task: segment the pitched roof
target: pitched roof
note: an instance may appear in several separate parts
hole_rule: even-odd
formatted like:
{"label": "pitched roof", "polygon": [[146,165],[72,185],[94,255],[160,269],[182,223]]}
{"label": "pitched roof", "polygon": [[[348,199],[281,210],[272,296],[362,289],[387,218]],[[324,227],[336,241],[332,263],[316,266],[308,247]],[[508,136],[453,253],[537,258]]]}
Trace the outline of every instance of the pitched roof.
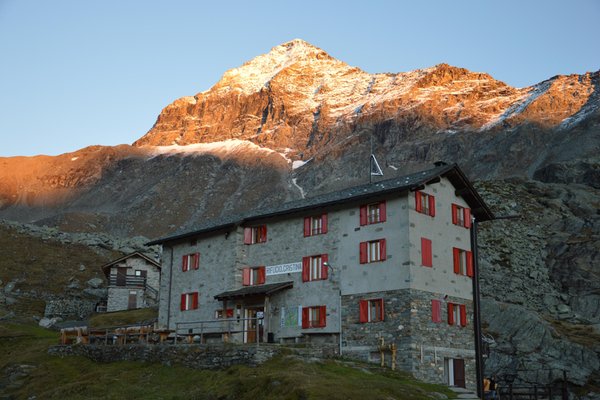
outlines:
{"label": "pitched roof", "polygon": [[103,265],[101,268],[103,270],[104,274],[108,276],[108,269],[114,265],[134,256],[140,257],[160,269],[161,267],[160,263],[153,259],[140,252],[135,252],[131,253],[124,256],[120,258]]}
{"label": "pitched roof", "polygon": [[277,208],[261,209],[251,211],[247,214],[226,216],[220,219],[209,221],[195,230],[181,233],[151,241],[147,245],[162,244],[184,239],[206,233],[221,230],[227,230],[240,225],[248,224],[262,219],[289,214],[305,212],[318,207],[324,207],[366,199],[391,193],[400,193],[411,190],[417,190],[424,185],[435,182],[439,177],[445,177],[451,181],[457,191],[464,199],[472,210],[472,214],[479,221],[484,221],[494,219],[494,215],[474,188],[466,176],[455,163],[450,165],[441,162],[434,168],[403,176],[368,184],[348,188],[338,191],[286,203]]}

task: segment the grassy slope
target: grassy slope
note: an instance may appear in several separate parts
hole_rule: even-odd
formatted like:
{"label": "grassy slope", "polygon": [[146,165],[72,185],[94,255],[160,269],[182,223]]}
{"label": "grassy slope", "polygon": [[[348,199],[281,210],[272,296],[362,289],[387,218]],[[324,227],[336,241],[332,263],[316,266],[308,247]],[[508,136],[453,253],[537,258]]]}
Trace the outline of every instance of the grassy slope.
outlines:
{"label": "grassy slope", "polygon": [[[9,395],[25,399],[31,396],[47,399],[111,399],[134,398],[161,399],[347,399],[427,399],[430,392],[440,392],[452,396],[448,389],[440,386],[425,384],[414,380],[404,373],[378,369],[372,365],[331,361],[306,363],[291,357],[276,358],[257,368],[237,366],[220,371],[194,370],[178,366],[166,366],[134,362],[125,362],[98,364],[82,357],[71,357],[61,358],[48,355],[46,351],[47,347],[57,343],[57,333],[29,325],[3,324],[0,328],[0,396]],[[6,371],[15,365],[31,365],[31,371],[14,385],[7,387]]]}
{"label": "grassy slope", "polygon": [[[105,279],[100,267],[111,260],[120,257],[122,253],[99,249],[99,253],[86,246],[78,244],[66,244],[52,240],[48,240],[19,233],[13,229],[0,225],[0,248],[4,251],[0,260],[0,279],[6,283],[14,279],[22,280],[17,284],[17,288],[28,291],[33,290],[51,293],[62,293],[68,284],[71,277],[78,279],[84,288],[86,281],[94,277]],[[80,265],[85,265],[85,270],[80,272]]]}

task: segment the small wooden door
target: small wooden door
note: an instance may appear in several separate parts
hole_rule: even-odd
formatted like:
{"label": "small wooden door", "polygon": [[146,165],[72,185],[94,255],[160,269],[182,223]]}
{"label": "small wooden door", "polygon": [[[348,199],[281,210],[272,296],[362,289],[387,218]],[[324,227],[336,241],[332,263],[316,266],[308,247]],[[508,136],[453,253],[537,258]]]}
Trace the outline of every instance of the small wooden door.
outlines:
{"label": "small wooden door", "polygon": [[245,343],[256,343],[257,339],[257,323],[258,325],[258,337],[261,343],[263,340],[263,320],[261,319],[257,320],[256,317],[258,312],[263,312],[263,306],[258,308],[247,308],[245,312],[245,318],[247,318],[245,326],[246,328],[245,339]]}
{"label": "small wooden door", "polygon": [[117,270],[116,285],[119,286],[126,286],[127,268],[123,267],[118,267]]}
{"label": "small wooden door", "polygon": [[135,291],[131,291],[129,292],[128,305],[128,309],[136,309],[137,307],[137,292]]}
{"label": "small wooden door", "polygon": [[465,370],[464,359],[453,359],[453,368],[454,382],[454,386],[465,388],[466,387],[465,376]]}

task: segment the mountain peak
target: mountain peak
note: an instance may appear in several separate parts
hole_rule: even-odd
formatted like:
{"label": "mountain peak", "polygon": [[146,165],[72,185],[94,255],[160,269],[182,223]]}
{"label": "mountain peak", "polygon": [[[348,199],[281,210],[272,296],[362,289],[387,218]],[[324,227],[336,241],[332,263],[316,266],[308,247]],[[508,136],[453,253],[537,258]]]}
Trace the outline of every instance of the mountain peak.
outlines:
{"label": "mountain peak", "polygon": [[226,72],[214,88],[217,89],[237,89],[247,93],[251,93],[256,92],[267,85],[272,78],[285,68],[298,63],[304,63],[309,64],[323,61],[344,64],[336,60],[323,50],[301,39],[294,39],[272,48],[268,53],[258,56],[244,64],[240,67],[232,69]]}

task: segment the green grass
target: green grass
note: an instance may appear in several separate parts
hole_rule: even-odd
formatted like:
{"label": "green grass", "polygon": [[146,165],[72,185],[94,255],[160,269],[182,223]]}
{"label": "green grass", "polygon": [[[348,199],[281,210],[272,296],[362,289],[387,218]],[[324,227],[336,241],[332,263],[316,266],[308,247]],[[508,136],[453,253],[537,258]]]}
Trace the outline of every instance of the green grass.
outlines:
{"label": "green grass", "polygon": [[[11,324],[2,324],[0,328],[0,395],[11,395],[18,399],[26,399],[34,395],[39,399],[187,399],[253,400],[264,399],[386,399],[427,399],[430,392],[438,392],[454,397],[446,387],[427,384],[415,380],[406,373],[381,369],[373,365],[347,361],[304,362],[292,356],[279,356],[258,367],[235,366],[219,371],[190,369],[180,366],[167,366],[137,362],[120,362],[99,364],[82,357],[59,357],[48,355],[47,347],[58,343],[58,334],[35,326]],[[21,379],[21,385],[3,388],[2,382],[6,383],[5,372],[13,366],[23,364],[33,366],[28,376]]]}
{"label": "green grass", "polygon": [[89,318],[89,326],[94,328],[103,327],[107,327],[129,325],[150,321],[156,319],[158,315],[158,311],[157,308],[143,308],[141,309],[95,314]]}

